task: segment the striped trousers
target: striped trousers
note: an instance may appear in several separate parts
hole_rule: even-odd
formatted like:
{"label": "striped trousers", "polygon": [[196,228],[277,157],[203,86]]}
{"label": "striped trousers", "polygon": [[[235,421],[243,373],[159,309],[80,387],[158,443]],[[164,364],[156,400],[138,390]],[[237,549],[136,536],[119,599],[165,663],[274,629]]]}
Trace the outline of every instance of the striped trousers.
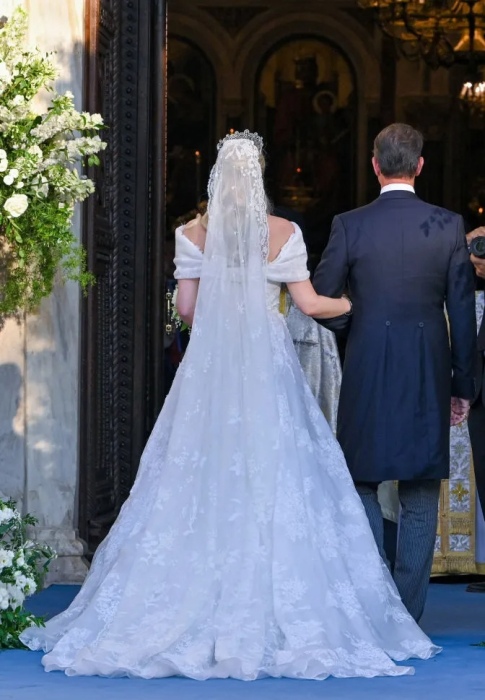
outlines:
{"label": "striped trousers", "polygon": [[[432,566],[436,536],[441,481],[432,479],[399,481],[398,491],[401,508],[396,556],[396,560],[392,572],[395,583],[404,604],[414,619],[418,622],[424,609]],[[369,483],[357,482],[356,487],[362,501],[381,556],[391,570],[384,549],[384,529],[383,518],[377,495],[378,483]]]}

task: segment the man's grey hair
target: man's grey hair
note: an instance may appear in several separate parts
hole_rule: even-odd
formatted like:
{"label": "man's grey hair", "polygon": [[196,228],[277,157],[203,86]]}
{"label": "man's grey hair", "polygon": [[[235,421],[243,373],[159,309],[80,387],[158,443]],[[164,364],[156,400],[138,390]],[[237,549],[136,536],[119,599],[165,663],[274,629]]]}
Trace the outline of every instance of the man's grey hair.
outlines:
{"label": "man's grey hair", "polygon": [[373,153],[383,176],[390,178],[394,177],[411,178],[415,176],[423,146],[423,136],[420,132],[409,125],[401,123],[394,123],[382,130],[375,139]]}

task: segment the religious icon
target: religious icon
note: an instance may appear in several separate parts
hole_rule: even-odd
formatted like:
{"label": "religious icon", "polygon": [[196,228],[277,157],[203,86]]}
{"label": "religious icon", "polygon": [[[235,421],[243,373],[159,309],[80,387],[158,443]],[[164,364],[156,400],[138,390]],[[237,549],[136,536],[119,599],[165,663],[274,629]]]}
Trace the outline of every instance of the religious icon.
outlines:
{"label": "religious icon", "polygon": [[273,52],[262,66],[259,79],[256,124],[263,134],[268,147],[268,184],[271,197],[276,204],[303,213],[307,222],[306,243],[312,255],[312,230],[318,239],[315,243],[315,256],[321,253],[322,231],[327,230],[334,213],[354,206],[355,113],[354,104],[355,88],[354,77],[348,61],[336,48],[320,40],[310,38],[288,41]]}

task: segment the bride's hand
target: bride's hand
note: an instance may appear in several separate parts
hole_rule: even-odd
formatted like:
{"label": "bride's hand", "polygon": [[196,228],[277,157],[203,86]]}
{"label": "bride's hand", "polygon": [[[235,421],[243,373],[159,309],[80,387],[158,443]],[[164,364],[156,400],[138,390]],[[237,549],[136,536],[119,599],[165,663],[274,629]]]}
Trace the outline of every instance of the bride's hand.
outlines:
{"label": "bride's hand", "polygon": [[345,302],[347,308],[345,310],[342,315],[351,315],[353,311],[353,307],[352,302],[349,297],[345,294],[340,298]]}
{"label": "bride's hand", "polygon": [[296,306],[306,315],[320,319],[328,319],[351,314],[352,310],[352,304],[348,297],[344,295],[340,298],[334,298],[318,295],[309,280],[299,282],[287,283],[288,290]]}

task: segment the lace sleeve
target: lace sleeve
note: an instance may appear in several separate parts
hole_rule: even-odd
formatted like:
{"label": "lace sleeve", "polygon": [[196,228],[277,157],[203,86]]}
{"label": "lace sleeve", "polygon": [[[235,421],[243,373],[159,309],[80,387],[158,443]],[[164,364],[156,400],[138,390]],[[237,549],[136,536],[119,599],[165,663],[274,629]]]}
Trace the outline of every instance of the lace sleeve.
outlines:
{"label": "lace sleeve", "polygon": [[188,238],[182,232],[182,226],[176,230],[175,235],[176,249],[174,262],[176,267],[174,275],[175,279],[196,279],[200,278],[203,258],[203,252]]}
{"label": "lace sleeve", "polygon": [[307,280],[310,276],[307,266],[307,252],[302,233],[300,228],[295,224],[295,231],[283,247],[276,259],[268,265],[268,280],[273,282],[284,283],[298,282]]}

